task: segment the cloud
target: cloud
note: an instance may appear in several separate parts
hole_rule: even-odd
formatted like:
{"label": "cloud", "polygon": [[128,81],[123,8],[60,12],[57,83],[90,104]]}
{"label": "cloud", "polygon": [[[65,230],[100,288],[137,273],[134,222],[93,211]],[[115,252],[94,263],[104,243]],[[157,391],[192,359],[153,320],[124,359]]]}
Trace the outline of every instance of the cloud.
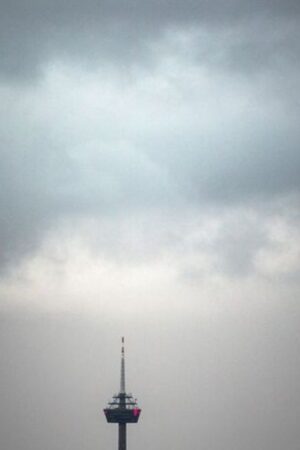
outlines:
{"label": "cloud", "polygon": [[[3,75],[9,79],[24,80],[40,76],[45,65],[53,60],[77,60],[77,64],[97,66],[109,61],[117,67],[131,65],[152,59],[151,50],[154,44],[170,31],[209,30],[210,42],[217,44],[202,47],[200,42],[200,54],[208,54],[208,59],[219,61],[226,65],[247,69],[268,64],[269,59],[278,59],[290,53],[292,57],[299,51],[296,24],[299,13],[299,7],[296,1],[283,2],[248,2],[232,1],[224,3],[216,0],[212,2],[203,1],[199,2],[192,1],[184,3],[166,1],[138,2],[130,1],[123,5],[115,2],[89,0],[83,4],[77,1],[38,1],[34,0],[23,4],[17,1],[10,2],[6,1],[2,2],[1,26],[1,70]],[[262,32],[264,39],[258,39]]]}
{"label": "cloud", "polygon": [[90,72],[66,64],[48,66],[47,77],[39,85],[16,88],[4,85],[2,89],[1,133],[2,137],[1,176],[3,188],[0,197],[2,213],[1,217],[2,267],[9,266],[34,251],[48,233],[62,220],[69,220],[73,224],[85,217],[118,217],[149,211],[177,210],[179,215],[194,208],[205,213],[205,209],[237,206],[270,203],[289,196],[297,197],[299,192],[299,128],[294,110],[267,91],[267,79],[263,77],[253,83],[215,71],[205,69],[174,50],[166,43],[159,50],[164,55],[154,71],[148,72],[139,68],[124,78],[114,70]]}
{"label": "cloud", "polygon": [[[144,215],[144,220],[165,215],[189,216],[191,210],[206,217],[212,207],[225,217],[226,211],[243,206],[258,210],[266,205],[291,204],[284,212],[286,218],[291,216],[299,195],[299,134],[297,92],[299,65],[295,56],[298,50],[298,4],[294,2],[272,4],[272,12],[268,1],[250,5],[242,2],[192,2],[186,5],[166,2],[117,5],[113,3],[73,2],[61,4],[34,1],[23,4],[10,2],[3,5],[2,47],[1,122],[1,249],[0,264],[3,270],[34,254],[48,236],[68,222],[70,229],[80,229],[83,220],[123,222],[124,218]],[[253,263],[251,247],[263,240],[263,224],[251,237],[251,226],[238,230],[239,218],[233,226],[243,243],[244,253],[239,249],[235,259],[244,261],[246,271]],[[223,237],[218,237],[226,261],[236,245],[224,227]],[[164,227],[164,222],[157,220],[157,228]],[[235,263],[237,272],[244,265]]]}

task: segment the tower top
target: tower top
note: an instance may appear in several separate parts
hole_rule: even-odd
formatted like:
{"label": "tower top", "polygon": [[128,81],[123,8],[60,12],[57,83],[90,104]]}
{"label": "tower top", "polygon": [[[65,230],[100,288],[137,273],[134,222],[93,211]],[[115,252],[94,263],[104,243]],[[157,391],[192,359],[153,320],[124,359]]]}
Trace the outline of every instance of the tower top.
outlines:
{"label": "tower top", "polygon": [[[107,408],[103,409],[108,423],[118,423],[121,427],[126,425],[128,423],[137,423],[141,412],[141,410],[138,406],[137,401],[132,395],[126,393],[125,384],[125,340],[123,336],[121,339],[121,368],[120,385],[120,389],[119,393],[114,395],[112,399],[108,404]],[[119,448],[119,450],[127,450],[123,447]]]}

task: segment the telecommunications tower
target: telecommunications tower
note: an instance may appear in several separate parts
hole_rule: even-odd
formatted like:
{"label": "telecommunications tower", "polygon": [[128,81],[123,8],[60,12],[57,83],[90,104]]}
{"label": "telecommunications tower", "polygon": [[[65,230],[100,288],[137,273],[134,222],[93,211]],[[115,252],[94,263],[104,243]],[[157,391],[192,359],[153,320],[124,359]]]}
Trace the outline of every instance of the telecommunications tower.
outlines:
{"label": "telecommunications tower", "polygon": [[119,436],[118,450],[126,450],[126,427],[127,423],[136,423],[138,422],[141,411],[137,403],[137,399],[133,398],[132,394],[127,394],[125,388],[125,362],[124,341],[124,337],[122,337],[121,358],[121,368],[120,389],[119,393],[114,395],[112,399],[104,410],[104,413],[108,423],[117,423],[119,432],[118,436]]}

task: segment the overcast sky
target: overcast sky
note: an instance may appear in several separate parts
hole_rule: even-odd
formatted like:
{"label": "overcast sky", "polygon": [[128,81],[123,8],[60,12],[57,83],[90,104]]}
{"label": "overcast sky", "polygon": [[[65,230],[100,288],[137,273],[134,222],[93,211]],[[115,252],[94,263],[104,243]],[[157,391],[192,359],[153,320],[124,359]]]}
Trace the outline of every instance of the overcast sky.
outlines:
{"label": "overcast sky", "polygon": [[117,448],[117,427],[106,424],[102,410],[111,395],[118,390],[120,337],[126,335],[128,388],[138,399],[143,411],[138,425],[129,427],[128,449],[185,450],[298,450],[300,438],[299,275],[300,263],[300,153],[299,149],[300,1],[190,0],[185,1],[47,0],[2,0],[0,23],[0,135],[1,139],[0,192],[0,447],[6,450],[87,450]]}

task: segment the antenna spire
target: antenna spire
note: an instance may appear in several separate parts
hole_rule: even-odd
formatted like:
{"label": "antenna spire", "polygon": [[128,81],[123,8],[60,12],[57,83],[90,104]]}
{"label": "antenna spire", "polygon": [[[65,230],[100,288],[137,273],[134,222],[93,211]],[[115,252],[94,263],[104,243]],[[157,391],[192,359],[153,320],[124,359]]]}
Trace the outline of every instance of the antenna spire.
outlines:
{"label": "antenna spire", "polygon": [[125,360],[124,341],[124,337],[122,337],[121,357],[121,369],[120,388],[120,393],[125,394]]}

